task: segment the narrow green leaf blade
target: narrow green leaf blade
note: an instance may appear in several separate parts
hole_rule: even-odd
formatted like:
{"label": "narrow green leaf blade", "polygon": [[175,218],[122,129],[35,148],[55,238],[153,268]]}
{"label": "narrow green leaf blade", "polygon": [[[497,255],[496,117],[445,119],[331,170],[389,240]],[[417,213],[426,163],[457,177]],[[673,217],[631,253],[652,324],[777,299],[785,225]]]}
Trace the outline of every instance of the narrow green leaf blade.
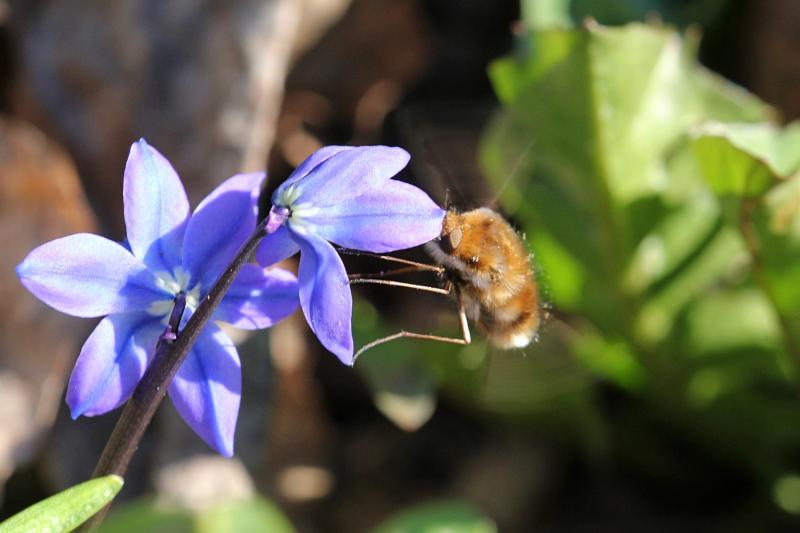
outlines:
{"label": "narrow green leaf blade", "polygon": [[28,533],[38,531],[46,531],[50,533],[66,532],[71,531],[96,513],[112,500],[123,486],[123,478],[114,475],[93,479],[74,486],[29,507],[0,524],[0,533]]}

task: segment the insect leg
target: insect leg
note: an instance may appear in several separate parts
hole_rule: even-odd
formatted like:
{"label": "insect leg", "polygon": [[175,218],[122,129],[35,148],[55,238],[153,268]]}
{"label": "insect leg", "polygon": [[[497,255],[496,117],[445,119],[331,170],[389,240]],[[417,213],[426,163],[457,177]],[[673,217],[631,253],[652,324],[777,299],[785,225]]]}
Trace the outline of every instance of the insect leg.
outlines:
{"label": "insect leg", "polygon": [[423,270],[415,266],[409,266],[388,270],[383,270],[376,272],[359,273],[349,274],[347,278],[351,280],[366,279],[378,279],[396,275],[418,272],[423,271],[427,271],[427,269]]}
{"label": "insect leg", "polygon": [[357,278],[348,280],[350,284],[375,284],[384,285],[407,288],[428,292],[432,292],[438,294],[448,295],[450,293],[450,289],[429,286],[425,285],[402,282],[393,280],[389,280],[369,278]]}
{"label": "insect leg", "polygon": [[374,257],[388,262],[392,262],[414,267],[418,270],[425,270],[440,273],[444,271],[443,267],[409,260],[387,255],[383,255],[341,248],[337,248],[337,250],[340,254],[349,255]]}
{"label": "insect leg", "polygon": [[[436,335],[413,332],[402,330],[394,334],[381,338],[375,340],[361,347],[354,355],[354,362],[362,354],[370,349],[393,340],[405,338],[410,338],[435,341],[461,345],[467,345],[471,343],[471,336],[466,314],[461,295],[459,290],[455,287],[455,293],[459,308],[458,313],[462,331],[462,338],[445,337]],[[447,289],[438,289],[446,295],[454,287],[448,282]],[[426,289],[432,289],[430,286]],[[372,280],[375,281],[383,281],[381,280]]]}
{"label": "insect leg", "polygon": [[[462,335],[465,345],[471,343],[471,335],[467,319],[465,308],[460,290],[456,286],[455,290],[455,294],[458,305],[458,314],[462,330]],[[448,282],[448,288],[451,286]]]}
{"label": "insect leg", "polygon": [[436,341],[454,344],[465,345],[469,344],[468,340],[461,338],[454,338],[407,331],[403,330],[399,332],[382,338],[377,339],[361,347],[354,355],[354,361],[363,353],[370,349],[393,340],[404,338],[411,338]]}

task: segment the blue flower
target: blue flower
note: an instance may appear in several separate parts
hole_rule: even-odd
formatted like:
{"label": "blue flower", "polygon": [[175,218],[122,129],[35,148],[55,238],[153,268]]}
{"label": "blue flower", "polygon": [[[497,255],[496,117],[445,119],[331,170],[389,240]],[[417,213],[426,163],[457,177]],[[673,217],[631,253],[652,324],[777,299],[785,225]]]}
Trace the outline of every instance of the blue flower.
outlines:
{"label": "blue flower", "polygon": [[[186,193],[172,165],[157,151],[142,140],[132,145],[124,176],[124,212],[129,248],[94,234],[76,234],[51,241],[33,250],[16,269],[22,284],[42,301],[62,312],[81,317],[107,316],[96,327],[83,346],[68,384],[67,401],[73,417],[100,415],[118,407],[130,397],[152,359],[157,340],[164,331],[177,294],[184,293],[186,300],[185,322],[255,228],[259,187],[264,175],[259,173],[234,175],[219,186],[190,214]],[[200,437],[226,457],[232,455],[234,433],[241,396],[240,358],[232,341],[213,322],[204,329],[167,390],[179,414]],[[246,329],[265,329],[292,312],[298,304],[298,280],[289,272],[247,264],[239,274],[212,318]]]}
{"label": "blue flower", "polygon": [[329,146],[319,150],[306,159],[274,193],[267,225],[269,233],[257,251],[257,258],[262,265],[271,265],[300,251],[299,280],[300,303],[309,325],[322,344],[346,364],[353,365],[353,342],[351,328],[352,300],[347,275],[341,259],[329,241],[350,249],[380,253],[418,246],[439,236],[445,212],[423,191],[407,183],[390,179],[407,165],[410,155],[401,148],[378,146],[351,147]]}

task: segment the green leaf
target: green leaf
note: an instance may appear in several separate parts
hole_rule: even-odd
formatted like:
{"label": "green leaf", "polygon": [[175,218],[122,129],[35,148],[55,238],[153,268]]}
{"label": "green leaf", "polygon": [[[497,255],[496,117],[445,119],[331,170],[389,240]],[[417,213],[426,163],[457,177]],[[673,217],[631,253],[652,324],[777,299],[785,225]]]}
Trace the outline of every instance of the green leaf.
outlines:
{"label": "green leaf", "polygon": [[498,529],[494,522],[472,506],[461,502],[454,501],[421,505],[401,513],[388,520],[380,526],[373,530],[373,533],[496,533]]}
{"label": "green leaf", "polygon": [[632,350],[630,344],[622,339],[607,339],[596,331],[585,327],[580,333],[572,338],[572,350],[576,357],[590,370],[623,388],[633,391],[641,390],[646,379],[645,372]]}
{"label": "green leaf", "polygon": [[[694,258],[704,256],[703,248],[728,251],[727,262],[733,262],[739,249],[714,244],[722,212],[716,200],[705,192],[700,172],[688,146],[688,131],[701,121],[712,119],[752,120],[769,116],[769,108],[742,90],[710,74],[695,59],[697,43],[693,35],[685,39],[669,28],[635,24],[615,29],[591,24],[581,29],[536,31],[525,37],[527,45],[517,55],[494,62],[489,73],[505,109],[489,126],[481,146],[481,161],[489,177],[499,186],[507,181],[520,154],[532,145],[531,153],[501,198],[505,209],[521,221],[540,267],[547,298],[560,308],[588,315],[603,331],[626,338],[636,333],[631,325],[642,319],[636,307],[647,305],[646,299],[658,296],[664,303],[650,306],[643,325],[658,337],[668,330],[678,311],[715,280],[700,283],[679,279],[685,275],[696,276],[689,267]],[[717,268],[712,274],[722,276],[727,269]]]}
{"label": "green leaf", "polygon": [[157,533],[259,533],[266,530],[272,533],[294,533],[295,531],[290,522],[276,506],[262,498],[224,503],[199,511],[180,508],[174,505],[161,503],[148,498],[124,506],[116,511],[104,522],[101,531],[111,533],[136,533],[140,532]]}
{"label": "green leaf", "polygon": [[781,316],[788,335],[793,338],[794,351],[800,349],[800,311],[800,173],[774,186],[765,196],[757,208],[753,210],[750,222],[753,226],[757,259],[762,276],[761,281],[765,286],[773,303]]}
{"label": "green leaf", "polygon": [[259,533],[263,532],[278,533],[294,533],[295,529],[279,509],[271,503],[261,498],[257,498],[248,501],[234,502],[217,506],[199,515],[196,519],[195,533]]}
{"label": "green leaf", "polygon": [[572,26],[572,20],[570,14],[570,8],[571,0],[523,0],[521,4],[521,13],[523,22],[527,28],[536,29],[544,29],[550,27],[558,27],[567,28]]}
{"label": "green leaf", "polygon": [[95,514],[113,499],[123,486],[123,478],[114,475],[93,479],[74,486],[29,507],[0,524],[0,533],[25,533],[37,531],[45,531],[54,533],[71,531]]}
{"label": "green leaf", "polygon": [[671,332],[676,316],[696,299],[711,289],[724,278],[734,274],[737,268],[746,261],[746,252],[739,236],[732,228],[724,227],[715,238],[711,239],[708,245],[703,247],[691,261],[687,263],[681,273],[662,285],[643,302],[636,320],[637,338],[651,345],[664,341]]}
{"label": "green leaf", "polygon": [[762,292],[752,287],[745,287],[732,290],[715,292],[702,300],[694,307],[687,317],[688,333],[686,339],[688,344],[687,353],[695,357],[707,357],[711,354],[726,354],[746,348],[752,349],[755,345],[772,352],[780,348],[780,329],[778,319],[773,308]]}
{"label": "green leaf", "polygon": [[143,498],[132,503],[128,503],[114,508],[102,525],[100,531],[104,533],[137,533],[141,532],[156,533],[193,533],[193,518],[189,511],[177,508],[170,505],[163,505],[150,498]]}
{"label": "green leaf", "polygon": [[769,123],[751,124],[727,124],[716,122],[709,122],[695,129],[692,133],[692,140],[694,151],[703,175],[716,194],[723,195],[733,195],[739,197],[758,197],[779,181],[788,177],[800,170],[800,123],[795,123],[782,130]]}
{"label": "green leaf", "polygon": [[740,122],[744,123],[766,121],[775,122],[778,117],[777,111],[745,89],[732,83],[713,72],[697,64],[691,74],[691,81],[693,85],[693,92],[697,100],[698,108],[702,117],[709,117],[722,122]]}

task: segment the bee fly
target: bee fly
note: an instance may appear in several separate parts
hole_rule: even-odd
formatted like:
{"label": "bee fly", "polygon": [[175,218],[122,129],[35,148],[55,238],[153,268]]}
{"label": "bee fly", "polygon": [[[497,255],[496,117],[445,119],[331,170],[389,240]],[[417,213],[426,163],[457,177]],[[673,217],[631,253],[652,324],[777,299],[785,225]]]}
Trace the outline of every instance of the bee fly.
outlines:
{"label": "bee fly", "polygon": [[504,349],[525,347],[535,340],[541,319],[537,286],[529,254],[521,237],[501,215],[486,207],[460,213],[451,209],[445,216],[440,237],[426,244],[425,249],[438,265],[429,265],[387,256],[377,256],[382,259],[408,265],[379,275],[421,270],[435,271],[446,279],[445,289],[390,280],[369,278],[358,275],[351,276],[350,283],[373,283],[411,288],[442,294],[454,293],[458,305],[462,334],[461,339],[404,331],[370,342],[355,353],[356,357],[375,346],[398,338],[418,338],[465,345],[472,342],[467,318],[473,321],[495,346]]}

